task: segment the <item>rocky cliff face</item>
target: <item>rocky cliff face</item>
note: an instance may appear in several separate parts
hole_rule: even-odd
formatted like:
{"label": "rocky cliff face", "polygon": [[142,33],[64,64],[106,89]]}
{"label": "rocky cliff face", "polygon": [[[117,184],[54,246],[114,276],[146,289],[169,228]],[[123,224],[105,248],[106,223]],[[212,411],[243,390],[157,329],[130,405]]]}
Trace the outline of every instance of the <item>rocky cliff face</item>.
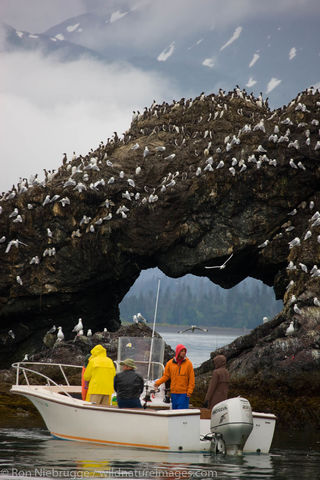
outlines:
{"label": "rocky cliff face", "polygon": [[[200,96],[196,99],[152,106],[132,121],[130,128],[120,140],[117,135],[84,156],[65,159],[57,172],[47,172],[46,181],[24,180],[1,198],[0,215],[0,281],[1,363],[7,365],[14,360],[21,360],[25,352],[35,353],[45,332],[53,324],[62,326],[67,338],[79,317],[83,317],[86,328],[115,330],[120,326],[118,305],[143,269],[157,266],[170,277],[178,277],[189,273],[206,277],[228,289],[249,275],[274,286],[277,298],[284,298],[284,308],[280,316],[260,328],[236,347],[230,347],[234,375],[240,377],[249,374],[258,379],[265,372],[283,365],[285,373],[290,368],[292,357],[302,359],[295,371],[300,377],[301,371],[313,372],[316,382],[320,361],[320,291],[318,262],[320,256],[319,135],[320,92],[309,89],[301,93],[289,105],[271,112],[266,102],[237,89],[226,94],[221,91],[216,95]],[[293,331],[291,335],[285,335],[291,320]]]}

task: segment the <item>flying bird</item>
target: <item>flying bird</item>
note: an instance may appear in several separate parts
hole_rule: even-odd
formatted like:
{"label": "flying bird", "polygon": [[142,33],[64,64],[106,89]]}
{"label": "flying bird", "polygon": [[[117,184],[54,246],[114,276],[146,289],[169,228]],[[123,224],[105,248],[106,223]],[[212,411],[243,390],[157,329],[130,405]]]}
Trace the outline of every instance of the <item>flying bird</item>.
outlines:
{"label": "flying bird", "polygon": [[188,328],[183,330],[178,331],[177,333],[184,333],[188,331],[191,331],[192,333],[196,330],[199,330],[204,332],[208,332],[208,329],[195,326],[196,325],[193,325]]}
{"label": "flying bird", "polygon": [[221,270],[225,268],[228,261],[232,258],[233,254],[233,252],[225,261],[223,264],[215,266],[205,266],[206,269],[210,269],[217,268]]}

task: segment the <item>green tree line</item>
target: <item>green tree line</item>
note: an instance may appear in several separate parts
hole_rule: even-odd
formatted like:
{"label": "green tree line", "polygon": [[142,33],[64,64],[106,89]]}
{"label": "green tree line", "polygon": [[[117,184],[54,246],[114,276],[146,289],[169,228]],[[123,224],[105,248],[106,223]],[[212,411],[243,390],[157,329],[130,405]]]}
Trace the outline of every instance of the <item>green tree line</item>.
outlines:
{"label": "green tree line", "polygon": [[[157,322],[161,323],[181,325],[192,325],[230,327],[244,327],[251,329],[262,323],[262,319],[266,316],[270,319],[282,309],[282,301],[275,301],[273,289],[253,279],[251,283],[244,282],[226,291],[218,286],[213,284],[205,279],[201,279],[196,282],[180,279],[176,282],[171,279],[162,280],[158,308]],[[156,282],[146,281],[138,288],[132,289],[123,300],[120,305],[121,320],[126,321],[132,321],[132,316],[139,312],[152,323],[154,314],[156,291]]]}

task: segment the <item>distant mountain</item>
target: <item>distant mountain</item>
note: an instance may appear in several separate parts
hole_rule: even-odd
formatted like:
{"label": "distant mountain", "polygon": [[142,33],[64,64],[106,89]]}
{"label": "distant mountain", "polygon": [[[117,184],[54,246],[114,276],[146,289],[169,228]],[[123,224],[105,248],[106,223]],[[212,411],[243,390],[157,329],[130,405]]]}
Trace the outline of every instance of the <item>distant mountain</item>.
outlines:
{"label": "distant mountain", "polygon": [[196,31],[186,27],[183,31],[169,30],[163,22],[164,35],[161,35],[161,21],[157,34],[150,42],[139,41],[139,36],[147,28],[150,21],[148,8],[128,8],[128,2],[121,1],[116,5],[113,1],[100,14],[93,12],[70,18],[40,34],[17,31],[7,26],[6,49],[18,48],[39,49],[48,54],[59,52],[65,60],[85,54],[110,62],[127,62],[143,70],[164,74],[170,78],[185,96],[196,96],[202,91],[211,92],[220,89],[231,90],[237,84],[256,94],[263,92],[264,96],[270,96],[270,106],[280,106],[288,102],[300,91],[311,85],[319,85],[320,80],[319,63],[319,37],[318,18],[308,19],[308,23],[303,23],[303,19],[282,15],[274,20],[267,18],[253,19],[225,28]]}

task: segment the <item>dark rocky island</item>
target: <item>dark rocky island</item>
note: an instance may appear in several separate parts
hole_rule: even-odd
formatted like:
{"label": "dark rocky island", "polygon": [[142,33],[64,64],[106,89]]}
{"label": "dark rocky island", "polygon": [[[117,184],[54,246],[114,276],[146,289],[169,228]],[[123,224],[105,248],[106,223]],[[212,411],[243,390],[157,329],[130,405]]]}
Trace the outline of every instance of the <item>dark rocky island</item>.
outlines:
{"label": "dark rocky island", "polygon": [[[65,159],[57,172],[46,172],[46,180],[24,179],[9,192],[3,193],[0,203],[0,326],[1,364],[4,369],[13,361],[22,360],[25,353],[36,354],[45,332],[54,324],[62,326],[64,333],[69,335],[78,318],[82,316],[87,327],[97,330],[117,330],[120,326],[118,305],[143,268],[159,267],[166,275],[177,278],[188,273],[206,277],[225,288],[231,288],[249,275],[273,287],[278,299],[283,299],[284,308],[278,316],[224,349],[236,390],[256,399],[255,408],[267,397],[273,399],[270,407],[276,414],[291,407],[313,423],[320,424],[320,299],[320,197],[319,193],[320,127],[320,93],[311,88],[299,94],[289,105],[270,112],[267,102],[237,89],[231,92],[199,97],[170,104],[153,105],[132,122],[130,129],[120,138],[116,135],[84,156]],[[195,396],[200,400],[212,364],[208,361],[198,370],[200,390]],[[222,264],[228,259],[224,268],[205,268]]]}

